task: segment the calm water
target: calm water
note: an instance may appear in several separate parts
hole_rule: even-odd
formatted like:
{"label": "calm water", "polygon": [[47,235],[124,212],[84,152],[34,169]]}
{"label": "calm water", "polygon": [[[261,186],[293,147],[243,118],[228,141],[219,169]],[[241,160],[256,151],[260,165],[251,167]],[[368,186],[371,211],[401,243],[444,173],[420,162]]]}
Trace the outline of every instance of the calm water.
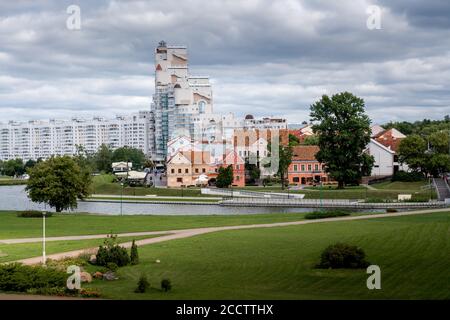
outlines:
{"label": "calm water", "polygon": [[[224,207],[217,205],[182,205],[160,204],[132,203],[123,203],[123,214],[141,214],[164,215],[175,215],[179,214],[188,215],[215,215],[262,213],[269,213],[278,212],[282,213],[295,212],[307,212],[314,209],[302,208],[275,208],[253,207]],[[39,210],[51,210],[43,204],[35,203],[30,201],[25,190],[25,186],[0,186],[0,210],[28,210],[32,209]],[[78,208],[70,212],[84,212],[116,215],[120,214],[120,202],[116,203],[88,202],[78,202]]]}

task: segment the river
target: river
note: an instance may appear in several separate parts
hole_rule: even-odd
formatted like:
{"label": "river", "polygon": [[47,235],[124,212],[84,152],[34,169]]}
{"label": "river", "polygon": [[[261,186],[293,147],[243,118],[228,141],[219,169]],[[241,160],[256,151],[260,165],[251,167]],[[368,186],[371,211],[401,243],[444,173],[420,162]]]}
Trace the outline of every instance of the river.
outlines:
{"label": "river", "polygon": [[[125,215],[138,214],[161,215],[223,215],[261,213],[271,213],[308,212],[314,210],[307,208],[275,208],[253,207],[226,207],[214,204],[202,205],[153,204],[144,203],[122,203],[122,213]],[[53,211],[47,205],[32,202],[28,197],[23,185],[17,186],[0,186],[0,210],[42,210]],[[79,201],[77,209],[66,212],[86,212],[90,213],[120,215],[120,202],[115,203],[105,202],[87,202]]]}

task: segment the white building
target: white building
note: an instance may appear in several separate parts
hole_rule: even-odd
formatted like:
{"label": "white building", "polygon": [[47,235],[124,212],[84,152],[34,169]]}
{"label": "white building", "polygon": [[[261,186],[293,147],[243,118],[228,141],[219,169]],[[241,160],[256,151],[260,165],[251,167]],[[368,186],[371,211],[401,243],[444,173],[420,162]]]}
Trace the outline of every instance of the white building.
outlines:
{"label": "white building", "polygon": [[151,142],[152,158],[156,161],[163,161],[167,155],[167,143],[172,139],[181,135],[186,135],[192,137],[194,133],[194,125],[193,118],[195,115],[212,113],[213,106],[211,85],[207,76],[193,76],[189,74],[188,66],[187,49],[185,46],[169,46],[163,41],[161,41],[155,51],[155,92],[151,109],[154,116],[154,134]]}
{"label": "white building", "polygon": [[141,149],[145,154],[149,154],[149,142],[153,132],[150,112],[144,111],[130,116],[118,116],[114,119],[95,118],[91,119],[74,118],[70,120],[57,120],[53,119],[48,121],[10,122],[6,124],[0,124],[0,160],[19,158],[24,160],[41,158],[46,159],[53,155],[75,155],[77,145],[83,146],[88,153],[95,153],[101,145],[105,144],[114,149],[125,146]]}
{"label": "white building", "polygon": [[389,176],[394,174],[394,158],[395,152],[389,148],[380,143],[373,139],[369,139],[371,140],[367,146],[367,152],[374,157],[375,162],[371,172],[371,176]]}

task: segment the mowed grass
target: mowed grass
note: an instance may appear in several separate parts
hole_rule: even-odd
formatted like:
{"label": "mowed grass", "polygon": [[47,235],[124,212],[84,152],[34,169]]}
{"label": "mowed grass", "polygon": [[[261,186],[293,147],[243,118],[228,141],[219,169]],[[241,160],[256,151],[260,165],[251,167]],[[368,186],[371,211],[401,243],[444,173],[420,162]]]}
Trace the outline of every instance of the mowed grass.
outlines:
{"label": "mowed grass", "polygon": [[373,187],[378,189],[389,190],[400,190],[419,191],[423,191],[424,188],[429,185],[429,181],[404,182],[398,181],[394,181],[396,182],[386,182],[378,183],[371,185]]}
{"label": "mowed grass", "polygon": [[[259,214],[233,215],[183,215],[171,216],[149,215],[130,215],[120,216],[104,215],[82,214],[55,214],[51,217],[46,219],[46,228],[47,236],[57,236],[80,235],[132,232],[147,231],[155,231],[193,228],[200,227],[223,226],[264,223],[295,221],[300,220],[304,218],[305,213],[281,213]],[[36,218],[27,218],[17,217],[17,212],[5,211],[0,211],[0,239],[21,238],[40,237],[42,232],[42,219]]]}
{"label": "mowed grass", "polygon": [[[0,244],[0,263],[9,262],[27,258],[36,257],[42,255],[42,243],[38,242],[38,243],[8,244]],[[81,249],[87,249],[99,246],[104,243],[104,239],[94,239],[90,240],[82,240],[60,241],[52,241],[46,243],[46,253],[47,255]],[[117,243],[122,243],[130,241],[150,238],[154,237],[153,234],[152,236],[124,237],[117,238]]]}
{"label": "mowed grass", "polygon": [[[118,275],[120,279],[113,282],[95,281],[88,286],[101,290],[104,298],[123,299],[450,299],[450,213],[437,213],[423,215],[354,221],[334,222],[295,226],[218,232],[195,237],[139,247],[140,265],[119,268]],[[368,261],[381,267],[381,290],[368,290],[366,286],[367,277],[366,270],[323,270],[314,268],[324,247],[337,242],[344,242],[360,246],[366,251]],[[134,293],[138,279],[143,273],[147,276],[152,287],[147,293],[141,294]],[[159,290],[162,278],[169,278],[173,286],[172,292],[164,293]],[[161,260],[159,264],[154,263],[156,259]]]}

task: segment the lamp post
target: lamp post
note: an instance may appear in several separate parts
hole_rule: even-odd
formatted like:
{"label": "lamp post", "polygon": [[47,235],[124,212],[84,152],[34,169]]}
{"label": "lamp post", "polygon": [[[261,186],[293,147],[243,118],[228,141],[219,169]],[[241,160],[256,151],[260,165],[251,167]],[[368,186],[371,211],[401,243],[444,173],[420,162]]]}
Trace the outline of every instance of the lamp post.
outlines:
{"label": "lamp post", "polygon": [[322,194],[322,188],[323,184],[322,181],[322,177],[320,177],[320,206],[322,211],[323,207]]}
{"label": "lamp post", "polygon": [[46,211],[43,211],[42,216],[43,214],[43,250],[42,255],[43,253],[43,265],[46,265],[46,218]]}
{"label": "lamp post", "polygon": [[121,197],[120,210],[120,214],[122,217],[123,211],[123,192],[124,184],[125,183],[121,182]]}

